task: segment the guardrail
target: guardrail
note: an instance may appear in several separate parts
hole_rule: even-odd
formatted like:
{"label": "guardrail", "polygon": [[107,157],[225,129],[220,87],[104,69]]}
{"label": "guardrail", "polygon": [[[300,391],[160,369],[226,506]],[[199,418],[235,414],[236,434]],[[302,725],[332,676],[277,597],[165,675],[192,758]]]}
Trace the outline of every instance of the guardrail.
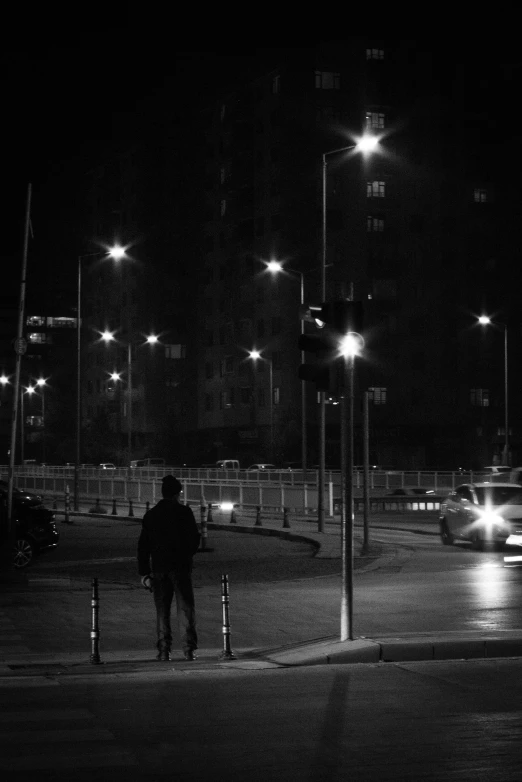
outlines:
{"label": "guardrail", "polygon": [[[159,481],[164,475],[173,473],[181,480],[192,482],[219,483],[223,485],[252,484],[280,484],[297,486],[305,484],[316,487],[318,479],[318,470],[309,470],[305,473],[301,470],[251,471],[218,470],[207,468],[191,468],[168,466],[163,468],[127,468],[101,469],[94,467],[80,467],[80,479],[107,479],[127,481],[145,480]],[[460,484],[492,477],[490,473],[465,471],[387,471],[372,470],[369,474],[369,491],[385,491],[401,488],[423,487],[443,494],[450,491]],[[74,466],[31,465],[15,466],[15,476],[20,478],[33,476],[68,479],[72,481],[74,474]],[[341,471],[326,470],[324,483],[341,486]],[[353,484],[355,489],[363,489],[363,471],[355,471]],[[7,474],[7,465],[0,467],[0,474]]]}

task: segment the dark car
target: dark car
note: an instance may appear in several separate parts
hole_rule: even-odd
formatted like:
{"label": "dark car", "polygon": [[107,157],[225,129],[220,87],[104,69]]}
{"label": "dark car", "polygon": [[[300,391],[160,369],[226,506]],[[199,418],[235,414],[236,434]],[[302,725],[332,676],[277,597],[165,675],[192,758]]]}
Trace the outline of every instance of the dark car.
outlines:
{"label": "dark car", "polygon": [[[13,512],[16,520],[15,529],[15,542],[13,554],[13,565],[17,568],[26,568],[41,551],[58,546],[60,536],[56,526],[54,512],[44,506],[43,499],[40,495],[18,489],[13,488]],[[4,540],[7,533],[7,503],[8,485],[6,481],[0,479],[0,500],[2,525],[1,533]]]}

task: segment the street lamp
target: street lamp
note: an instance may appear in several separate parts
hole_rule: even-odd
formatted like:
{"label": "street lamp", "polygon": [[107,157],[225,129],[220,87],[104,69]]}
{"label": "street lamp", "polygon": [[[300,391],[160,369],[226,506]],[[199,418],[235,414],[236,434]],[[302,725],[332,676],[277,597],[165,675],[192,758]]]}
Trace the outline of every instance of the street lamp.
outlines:
{"label": "street lamp", "polygon": [[46,459],[46,437],[45,414],[45,396],[44,389],[47,384],[46,379],[41,377],[36,381],[36,385],[41,389],[42,411],[42,462],[45,463]]}
{"label": "street lamp", "polygon": [[[344,152],[353,151],[367,155],[378,150],[380,137],[370,134],[364,134],[356,143],[326,152],[322,154],[322,248],[321,281],[322,300],[326,301],[327,296],[326,289],[327,245],[327,177],[328,157]],[[321,391],[319,395],[319,415],[320,419],[319,426],[319,470],[318,493],[318,530],[323,533],[325,529],[324,522],[324,487],[325,465],[325,439],[326,427],[325,404],[325,392]]]}
{"label": "street lamp", "polygon": [[82,269],[82,261],[87,258],[102,257],[112,258],[116,261],[122,259],[125,255],[125,248],[115,244],[115,246],[105,251],[99,251],[78,256],[77,275],[77,362],[76,395],[76,447],[74,481],[74,510],[78,511],[79,493],[79,476],[81,444],[81,317]]}
{"label": "street lamp", "polygon": [[[307,461],[307,445],[306,408],[306,381],[301,380],[301,424],[302,468],[304,475],[306,481]],[[304,306],[304,273],[294,269],[286,268],[280,261],[272,260],[266,264],[268,271],[275,275],[283,271],[299,277],[300,281],[300,305]],[[304,334],[304,322],[301,318],[301,334]],[[301,350],[301,363],[305,362],[304,353]]]}
{"label": "street lamp", "polygon": [[[127,353],[127,436],[128,466],[130,467],[132,452],[132,342],[126,343]],[[105,330],[104,332],[100,332],[102,340],[107,344],[116,340],[115,333]],[[153,334],[146,337],[144,344],[153,345],[159,343],[159,338]],[[120,373],[113,371],[110,375],[111,379],[116,382],[122,379]]]}
{"label": "street lamp", "polygon": [[354,530],[353,475],[354,449],[353,433],[354,413],[354,371],[355,357],[360,355],[364,343],[361,335],[355,332],[349,332],[341,338],[339,345],[339,352],[344,358],[344,372],[343,393],[341,401],[341,478],[343,486],[343,499],[341,503],[342,586],[341,595],[341,640],[353,639],[353,608]]}
{"label": "street lamp", "polygon": [[274,434],[273,403],[273,368],[272,359],[264,357],[260,351],[254,349],[248,352],[249,356],[254,362],[259,359],[267,362],[269,366],[269,383],[270,405],[269,409],[270,419],[270,461],[273,462],[274,456]]}
{"label": "street lamp", "polygon": [[482,315],[478,319],[479,324],[484,326],[491,325],[501,326],[504,330],[504,420],[505,436],[503,454],[503,465],[509,465],[509,426],[508,403],[508,329],[507,324],[491,320],[489,316]]}
{"label": "street lamp", "polygon": [[27,393],[30,397],[36,392],[36,388],[30,384],[26,387],[21,387],[20,401],[21,413],[21,446],[20,450],[21,464],[24,465],[24,454],[25,432],[25,424],[24,401],[24,393]]}

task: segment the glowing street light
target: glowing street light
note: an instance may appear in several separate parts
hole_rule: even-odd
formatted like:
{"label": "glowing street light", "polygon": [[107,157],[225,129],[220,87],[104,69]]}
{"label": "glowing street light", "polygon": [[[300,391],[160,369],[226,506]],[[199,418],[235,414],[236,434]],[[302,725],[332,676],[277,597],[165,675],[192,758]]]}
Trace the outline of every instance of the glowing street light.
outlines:
{"label": "glowing street light", "polygon": [[79,510],[79,471],[81,459],[81,322],[82,316],[81,303],[82,281],[82,261],[87,258],[103,257],[110,258],[118,262],[125,257],[126,249],[116,244],[112,248],[108,248],[104,251],[100,251],[81,255],[78,256],[77,273],[77,372],[76,395],[76,447],[74,481],[74,510]]}
{"label": "glowing street light", "polygon": [[508,403],[508,331],[507,324],[494,321],[488,316],[482,314],[478,319],[478,324],[485,326],[492,325],[501,326],[504,330],[504,418],[505,438],[503,452],[503,465],[509,465],[509,426]]}
{"label": "glowing street light", "polygon": [[[130,467],[132,452],[132,346],[131,341],[119,344],[126,345],[127,351],[127,438],[128,460],[128,466]],[[100,335],[100,339],[107,344],[111,342],[119,342],[115,336],[116,332],[105,329]],[[147,335],[143,344],[155,345],[159,343],[159,339],[156,334]],[[121,373],[114,371],[108,376],[115,382],[121,381],[122,377]]]}
{"label": "glowing street light", "polygon": [[[302,468],[304,475],[304,479],[306,482],[307,460],[307,438],[306,381],[302,380],[301,383],[301,431]],[[293,275],[298,276],[300,280],[300,306],[304,307],[304,276],[303,272],[293,269],[287,268],[279,261],[272,259],[266,265],[267,270],[274,275],[284,272]],[[304,334],[304,320],[300,318],[301,326],[301,334]],[[304,354],[301,350],[301,358],[303,364],[304,362]]]}
{"label": "glowing street light", "polygon": [[254,349],[248,352],[248,357],[252,359],[254,362],[260,359],[267,362],[269,366],[269,383],[270,405],[269,409],[270,413],[270,457],[272,461],[274,457],[274,443],[273,398],[273,370],[272,359],[264,357],[260,351]]}

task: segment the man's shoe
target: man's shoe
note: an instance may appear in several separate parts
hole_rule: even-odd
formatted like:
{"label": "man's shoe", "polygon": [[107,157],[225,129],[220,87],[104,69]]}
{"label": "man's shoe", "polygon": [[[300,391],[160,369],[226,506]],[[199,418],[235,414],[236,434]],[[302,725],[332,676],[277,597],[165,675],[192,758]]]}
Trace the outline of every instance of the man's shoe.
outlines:
{"label": "man's shoe", "polygon": [[170,661],[171,657],[170,656],[170,652],[166,650],[161,650],[156,657],[157,662],[158,661]]}
{"label": "man's shoe", "polygon": [[197,659],[197,658],[196,654],[194,650],[189,650],[184,652],[184,656],[187,661],[193,661]]}

